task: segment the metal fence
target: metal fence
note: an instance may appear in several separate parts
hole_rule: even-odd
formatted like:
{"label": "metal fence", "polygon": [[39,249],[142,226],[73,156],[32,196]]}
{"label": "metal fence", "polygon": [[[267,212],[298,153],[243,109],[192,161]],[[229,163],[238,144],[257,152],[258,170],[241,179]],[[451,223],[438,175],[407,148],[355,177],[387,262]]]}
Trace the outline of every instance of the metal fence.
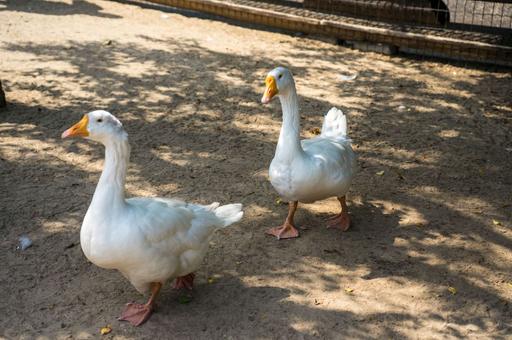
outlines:
{"label": "metal fence", "polygon": [[477,29],[481,27],[488,27],[512,29],[512,0],[479,1],[467,0],[302,0],[305,8],[319,11],[372,19],[444,27],[448,28],[458,24],[466,25],[468,29]]}
{"label": "metal fence", "polygon": [[[512,47],[512,0],[359,0],[267,0],[271,3],[286,4],[290,6],[301,7],[307,10],[350,18],[367,20],[361,24],[371,26],[384,27],[378,23],[388,23],[385,27],[394,32],[410,32],[417,33],[427,36],[442,37],[437,46],[426,39],[417,39],[413,42],[404,40],[391,44],[403,52],[416,54],[493,62],[512,65],[512,61],[502,60],[512,58],[510,52],[504,52],[508,47]],[[470,42],[477,44],[501,46],[493,51],[488,45],[484,51],[461,52],[461,48],[455,44],[442,45],[450,39]],[[360,41],[354,45],[361,46]],[[386,42],[386,38],[381,41]]]}
{"label": "metal fence", "polygon": [[209,13],[246,22],[260,24],[294,31],[331,36],[337,39],[340,43],[365,49],[391,53],[400,52],[481,62],[512,66],[512,0],[483,1],[479,0],[265,0],[261,1],[249,0],[146,0],[153,2]]}

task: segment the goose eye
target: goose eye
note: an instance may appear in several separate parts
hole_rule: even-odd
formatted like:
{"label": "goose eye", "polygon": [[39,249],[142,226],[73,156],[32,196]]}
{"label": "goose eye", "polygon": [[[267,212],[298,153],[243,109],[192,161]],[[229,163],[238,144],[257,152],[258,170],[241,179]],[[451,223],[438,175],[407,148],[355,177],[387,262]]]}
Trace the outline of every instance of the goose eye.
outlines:
{"label": "goose eye", "polygon": [[101,123],[103,120],[100,118],[98,118],[97,121],[99,123]]}

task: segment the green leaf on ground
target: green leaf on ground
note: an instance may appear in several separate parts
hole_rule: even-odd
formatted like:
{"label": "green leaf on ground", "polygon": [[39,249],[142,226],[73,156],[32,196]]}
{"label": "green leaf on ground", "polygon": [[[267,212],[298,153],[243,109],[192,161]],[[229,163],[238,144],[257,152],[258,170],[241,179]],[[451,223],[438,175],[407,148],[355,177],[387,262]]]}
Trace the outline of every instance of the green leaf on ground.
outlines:
{"label": "green leaf on ground", "polygon": [[192,297],[188,295],[182,295],[178,297],[178,302],[181,304],[187,304],[191,302],[192,301]]}

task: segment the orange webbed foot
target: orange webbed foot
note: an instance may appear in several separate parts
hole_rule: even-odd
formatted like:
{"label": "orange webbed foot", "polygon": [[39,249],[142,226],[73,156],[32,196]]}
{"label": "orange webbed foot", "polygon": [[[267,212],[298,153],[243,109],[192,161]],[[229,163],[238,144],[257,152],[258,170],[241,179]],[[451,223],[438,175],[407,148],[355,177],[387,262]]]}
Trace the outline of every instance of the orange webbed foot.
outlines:
{"label": "orange webbed foot", "polygon": [[185,276],[177,277],[174,283],[172,288],[175,289],[182,289],[187,288],[185,289],[192,290],[193,288],[193,283],[195,276],[194,272],[186,275]]}
{"label": "orange webbed foot", "polygon": [[295,227],[293,224],[285,222],[282,226],[275,227],[270,229],[266,231],[267,234],[275,236],[278,240],[282,239],[295,238],[299,237],[299,232]]}
{"label": "orange webbed foot", "polygon": [[126,321],[130,322],[134,326],[139,326],[149,319],[152,312],[152,307],[146,304],[128,303],[125,308],[122,315],[117,319],[121,321]]}
{"label": "orange webbed foot", "polygon": [[327,227],[328,229],[332,228],[339,229],[344,232],[348,230],[350,227],[350,218],[348,214],[349,213],[343,213],[338,215],[337,215],[332,218],[328,220],[328,223]]}

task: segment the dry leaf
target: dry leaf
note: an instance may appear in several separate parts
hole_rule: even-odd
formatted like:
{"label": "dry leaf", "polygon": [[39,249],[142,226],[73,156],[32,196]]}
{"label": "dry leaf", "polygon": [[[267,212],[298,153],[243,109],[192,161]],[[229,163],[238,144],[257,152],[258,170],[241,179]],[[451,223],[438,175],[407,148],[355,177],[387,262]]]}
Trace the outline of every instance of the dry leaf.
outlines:
{"label": "dry leaf", "polygon": [[457,289],[454,287],[450,287],[452,286],[448,287],[448,291],[453,295],[457,294]]}
{"label": "dry leaf", "polygon": [[493,219],[492,222],[494,225],[500,226],[501,224],[501,222],[495,219]]}
{"label": "dry leaf", "polygon": [[209,277],[207,281],[210,285],[211,284],[215,282],[215,279],[213,277]]}
{"label": "dry leaf", "polygon": [[277,205],[283,205],[287,203],[288,202],[284,202],[281,198],[276,198],[275,203]]}
{"label": "dry leaf", "polygon": [[100,333],[101,335],[105,335],[111,333],[112,331],[112,329],[110,325],[106,325],[108,326],[103,327],[100,329]]}
{"label": "dry leaf", "polygon": [[380,176],[384,175],[385,171],[381,170],[383,171],[380,171],[376,172],[376,175]]}
{"label": "dry leaf", "polygon": [[319,135],[321,132],[320,128],[316,127],[314,128],[312,128],[308,131],[311,133],[315,135]]}
{"label": "dry leaf", "polygon": [[350,294],[354,292],[354,289],[350,288],[345,288],[345,290],[344,288],[345,292]]}

